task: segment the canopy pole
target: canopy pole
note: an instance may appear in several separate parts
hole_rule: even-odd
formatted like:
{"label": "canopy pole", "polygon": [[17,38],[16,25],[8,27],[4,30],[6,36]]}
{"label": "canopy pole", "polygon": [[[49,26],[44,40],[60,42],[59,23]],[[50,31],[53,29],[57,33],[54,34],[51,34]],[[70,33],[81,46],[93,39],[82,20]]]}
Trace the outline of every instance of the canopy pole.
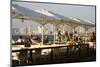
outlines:
{"label": "canopy pole", "polygon": [[[62,34],[64,34],[64,24],[61,24],[62,28]],[[64,23],[63,19],[62,22],[63,23]]]}
{"label": "canopy pole", "polygon": [[53,25],[54,37],[54,45],[55,43],[55,37],[56,39],[55,34],[55,25]]}
{"label": "canopy pole", "polygon": [[44,25],[42,25],[42,32],[41,37],[42,35],[41,42],[42,40],[41,45],[45,44],[43,43],[44,39],[43,35],[44,33]]}
{"label": "canopy pole", "polygon": [[88,39],[88,29],[85,25],[85,30],[86,42]]}
{"label": "canopy pole", "polygon": [[41,45],[44,45],[44,26],[46,21],[45,18],[42,17],[43,21],[42,26],[42,35],[41,33],[42,39],[41,37],[42,41],[41,39],[42,42]]}

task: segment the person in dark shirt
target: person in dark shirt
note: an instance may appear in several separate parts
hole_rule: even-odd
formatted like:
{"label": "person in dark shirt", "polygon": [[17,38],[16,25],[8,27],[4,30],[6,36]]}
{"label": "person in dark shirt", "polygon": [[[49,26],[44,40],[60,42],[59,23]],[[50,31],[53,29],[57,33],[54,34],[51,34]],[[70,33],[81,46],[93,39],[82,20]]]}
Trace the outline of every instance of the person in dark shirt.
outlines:
{"label": "person in dark shirt", "polygon": [[91,41],[94,42],[96,41],[96,35],[93,31],[92,34]]}
{"label": "person in dark shirt", "polygon": [[48,35],[45,35],[44,39],[44,43],[48,43],[49,42],[48,37]]}
{"label": "person in dark shirt", "polygon": [[61,42],[62,35],[61,32],[62,31],[58,31],[58,41]]}

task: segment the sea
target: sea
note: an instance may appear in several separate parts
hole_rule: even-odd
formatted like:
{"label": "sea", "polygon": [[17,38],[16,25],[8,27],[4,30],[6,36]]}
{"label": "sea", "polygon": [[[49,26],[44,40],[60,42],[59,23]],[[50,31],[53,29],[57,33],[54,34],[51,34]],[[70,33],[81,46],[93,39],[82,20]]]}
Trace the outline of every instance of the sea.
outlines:
{"label": "sea", "polygon": [[[26,39],[28,36],[29,35],[12,35],[11,38],[12,39],[16,41],[17,40],[21,37],[19,36],[22,36],[23,39]],[[48,40],[51,41],[54,39],[54,35],[43,35],[45,36],[43,37],[48,36]],[[34,36],[38,36],[41,40],[42,36],[40,35],[31,35]]]}

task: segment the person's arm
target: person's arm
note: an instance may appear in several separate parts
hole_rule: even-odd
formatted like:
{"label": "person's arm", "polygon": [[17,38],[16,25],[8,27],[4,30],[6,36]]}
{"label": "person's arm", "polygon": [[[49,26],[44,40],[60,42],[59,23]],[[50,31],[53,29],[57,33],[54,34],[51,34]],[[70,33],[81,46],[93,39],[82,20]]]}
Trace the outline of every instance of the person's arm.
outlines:
{"label": "person's arm", "polygon": [[39,44],[38,41],[31,39],[32,44],[37,44],[38,45]]}

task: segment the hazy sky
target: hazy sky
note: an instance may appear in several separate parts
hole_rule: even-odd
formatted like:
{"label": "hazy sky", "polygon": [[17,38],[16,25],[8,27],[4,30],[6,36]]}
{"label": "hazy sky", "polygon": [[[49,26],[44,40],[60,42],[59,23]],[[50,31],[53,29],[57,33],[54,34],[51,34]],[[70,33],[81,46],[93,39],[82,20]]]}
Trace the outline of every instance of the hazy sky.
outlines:
{"label": "hazy sky", "polygon": [[[61,4],[55,4],[41,3],[27,2],[14,2],[22,6],[33,10],[37,9],[41,9],[44,8],[55,13],[57,13],[67,17],[74,17],[84,20],[88,20],[94,22],[95,22],[95,6],[85,6],[73,5],[69,5],[65,4],[67,5]],[[14,26],[12,27],[14,27],[18,25],[18,24],[17,22],[16,24],[17,20],[14,20],[12,21],[16,23],[11,24]],[[21,23],[19,23],[19,25],[20,27]]]}

